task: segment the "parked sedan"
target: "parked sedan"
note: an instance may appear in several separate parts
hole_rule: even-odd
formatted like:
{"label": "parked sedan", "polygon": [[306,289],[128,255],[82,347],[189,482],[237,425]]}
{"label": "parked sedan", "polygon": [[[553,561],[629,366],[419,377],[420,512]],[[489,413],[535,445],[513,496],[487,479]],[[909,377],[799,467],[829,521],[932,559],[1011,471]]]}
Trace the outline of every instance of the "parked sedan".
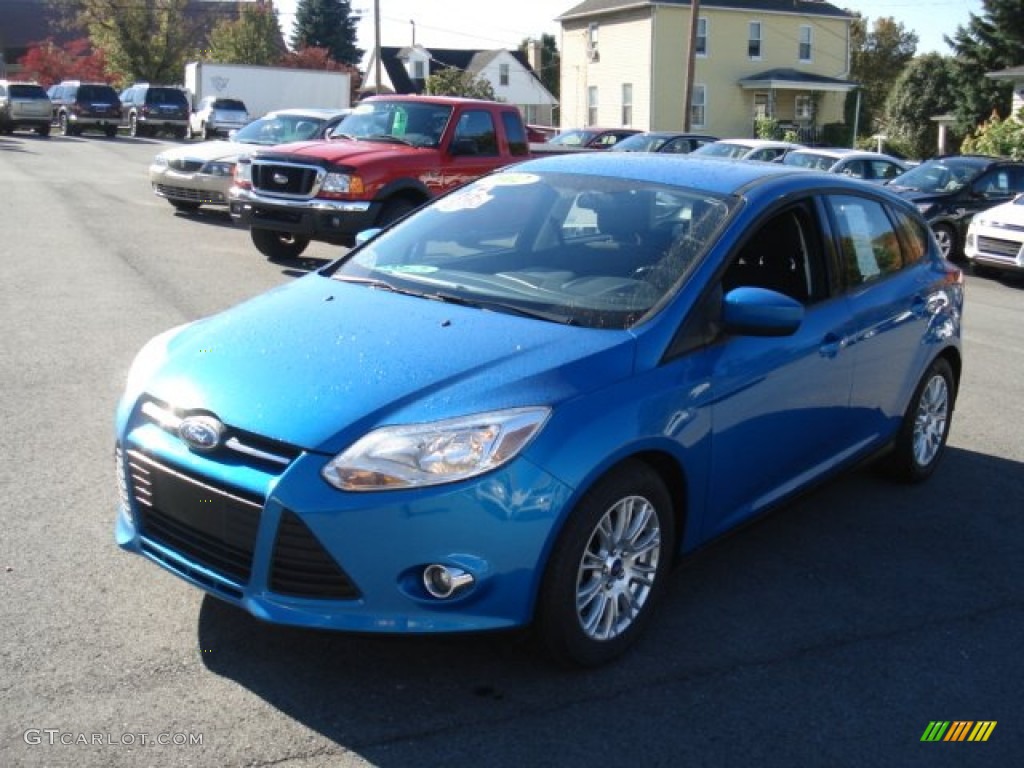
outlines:
{"label": "parked sedan", "polygon": [[881,187],[774,165],[593,152],[531,160],[479,179],[416,210],[326,267],[225,312],[166,332],[147,343],[133,363],[116,415],[117,543],[178,577],[269,622],[323,629],[414,634],[504,629],[532,624],[553,656],[586,666],[609,661],[631,647],[651,618],[677,558],[866,458],[879,456],[893,476],[917,482],[933,474],[944,452],[961,372],[962,274],[941,257],[917,208]]}
{"label": "parked sedan", "polygon": [[996,157],[976,155],[958,155],[931,159],[920,164],[888,183],[889,188],[914,202],[930,224],[944,256],[953,259],[959,258],[968,227],[975,214],[1009,201],[1024,191],[1024,161],[1014,161]]}
{"label": "parked sedan", "polygon": [[149,169],[150,180],[155,194],[166,199],[175,208],[182,211],[195,211],[203,205],[227,206],[237,157],[253,146],[268,146],[298,141],[324,139],[351,110],[345,109],[289,109],[270,113],[244,127],[227,140],[207,142],[176,147],[156,155]]}
{"label": "parked sedan", "polygon": [[563,131],[548,139],[546,143],[555,147],[602,150],[608,149],[627,137],[640,133],[639,129],[621,128],[583,128]]}
{"label": "parked sedan", "polygon": [[779,162],[789,166],[800,167],[841,174],[877,183],[884,183],[904,173],[910,166],[900,159],[880,153],[839,148],[807,148],[790,151]]}
{"label": "parked sedan", "polygon": [[789,142],[764,139],[723,139],[703,146],[695,150],[695,154],[712,157],[769,162],[775,161],[783,157],[789,152],[803,147],[801,145]]}
{"label": "parked sedan", "polygon": [[634,152],[660,152],[674,154],[683,154],[691,152],[700,147],[719,140],[715,137],[701,134],[684,133],[665,131],[650,131],[630,136],[621,140],[611,147],[609,151]]}
{"label": "parked sedan", "polygon": [[976,274],[1024,273],[1024,193],[1010,202],[993,207],[974,216],[969,226],[964,249],[967,259]]}

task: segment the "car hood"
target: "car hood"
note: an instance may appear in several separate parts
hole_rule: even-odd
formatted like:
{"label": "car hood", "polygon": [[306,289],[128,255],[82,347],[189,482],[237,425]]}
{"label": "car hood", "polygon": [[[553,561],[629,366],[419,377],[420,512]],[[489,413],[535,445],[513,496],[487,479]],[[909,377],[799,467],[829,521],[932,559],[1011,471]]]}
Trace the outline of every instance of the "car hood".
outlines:
{"label": "car hood", "polygon": [[150,395],[177,408],[210,411],[230,426],[312,450],[335,453],[378,425],[423,422],[509,407],[553,404],[628,376],[633,367],[634,337],[627,331],[582,329],[344,283],[316,274],[284,286],[220,314],[185,327],[167,342],[163,360],[143,386]]}
{"label": "car hood", "polygon": [[990,225],[997,224],[1010,226],[1016,228],[1024,228],[1024,198],[1001,204],[976,214],[973,220],[979,224]]}
{"label": "car hood", "polygon": [[361,164],[378,158],[393,159],[399,153],[415,156],[428,152],[436,152],[436,149],[410,146],[404,144],[387,142],[339,139],[331,139],[293,143],[258,152],[261,157],[283,153],[293,156],[309,157],[318,161],[339,165],[358,160]]}
{"label": "car hood", "polygon": [[207,162],[214,160],[226,160],[235,158],[239,155],[253,150],[258,146],[227,140],[217,140],[198,143],[191,145],[174,148],[161,153],[166,159],[189,159]]}
{"label": "car hood", "polygon": [[914,203],[926,203],[940,201],[949,198],[954,192],[927,192],[909,188],[902,187],[897,183],[890,183],[885,185],[887,189]]}

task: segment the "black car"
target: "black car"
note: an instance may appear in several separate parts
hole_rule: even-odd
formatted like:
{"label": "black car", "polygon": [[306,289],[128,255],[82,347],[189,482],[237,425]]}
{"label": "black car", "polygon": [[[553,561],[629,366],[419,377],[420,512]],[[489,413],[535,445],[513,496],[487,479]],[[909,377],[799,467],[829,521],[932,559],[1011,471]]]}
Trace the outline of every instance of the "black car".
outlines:
{"label": "black car", "polygon": [[121,121],[132,137],[154,136],[161,132],[167,132],[180,139],[185,139],[189,129],[190,109],[188,98],[182,89],[172,86],[151,85],[145,82],[128,87],[121,95],[122,108]]}
{"label": "black car", "polygon": [[1011,200],[1018,194],[1024,192],[1024,162],[983,155],[956,155],[936,158],[926,161],[887,183],[889,188],[913,201],[929,223],[945,257],[955,259],[961,255],[966,233],[971,220],[976,213]]}
{"label": "black car", "polygon": [[109,139],[116,136],[121,114],[121,103],[116,91],[111,85],[102,83],[84,83],[80,81],[65,81],[50,89],[50,97],[53,106],[54,118],[62,134],[66,136],[77,136],[88,130],[102,131]]}

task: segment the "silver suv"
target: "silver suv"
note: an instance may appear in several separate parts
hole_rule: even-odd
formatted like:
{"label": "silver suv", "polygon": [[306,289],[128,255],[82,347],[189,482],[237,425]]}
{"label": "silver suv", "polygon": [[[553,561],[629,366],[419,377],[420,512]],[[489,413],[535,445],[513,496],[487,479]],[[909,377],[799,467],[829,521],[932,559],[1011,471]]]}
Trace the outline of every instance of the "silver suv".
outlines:
{"label": "silver suv", "polygon": [[244,103],[240,99],[221,97],[207,96],[200,101],[191,115],[187,137],[200,136],[205,140],[214,138],[218,135],[228,136],[231,130],[240,130],[251,120]]}
{"label": "silver suv", "polygon": [[45,90],[39,85],[35,83],[0,80],[0,133],[10,133],[17,129],[30,128],[42,137],[50,134],[52,116],[52,104]]}

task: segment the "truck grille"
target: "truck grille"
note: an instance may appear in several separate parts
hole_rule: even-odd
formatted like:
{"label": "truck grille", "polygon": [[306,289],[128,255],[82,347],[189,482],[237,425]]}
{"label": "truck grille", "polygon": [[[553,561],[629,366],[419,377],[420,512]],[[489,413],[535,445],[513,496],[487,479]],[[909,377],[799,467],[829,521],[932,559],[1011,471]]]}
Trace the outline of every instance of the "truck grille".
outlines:
{"label": "truck grille", "polygon": [[128,450],[127,454],[132,493],[140,529],[143,536],[178,552],[212,570],[239,583],[247,583],[251,574],[254,549],[263,502],[242,491],[220,489],[179,470],[168,467],[135,450]]}
{"label": "truck grille", "polygon": [[1014,241],[982,236],[978,238],[978,248],[980,252],[995,255],[1011,258],[1015,258],[1023,245],[1020,241]]}
{"label": "truck grille", "polygon": [[315,196],[321,183],[323,172],[319,167],[285,163],[252,161],[252,184],[254,189],[265,194],[297,198],[309,198]]}

